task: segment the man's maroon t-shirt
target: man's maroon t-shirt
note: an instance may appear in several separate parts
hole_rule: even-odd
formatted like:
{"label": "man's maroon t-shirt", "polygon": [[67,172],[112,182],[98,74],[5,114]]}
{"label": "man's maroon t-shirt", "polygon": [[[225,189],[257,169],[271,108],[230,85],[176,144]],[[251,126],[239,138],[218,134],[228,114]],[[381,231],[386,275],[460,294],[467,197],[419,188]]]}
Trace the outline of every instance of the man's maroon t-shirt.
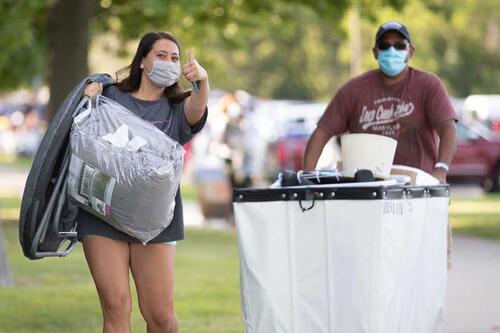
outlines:
{"label": "man's maroon t-shirt", "polygon": [[442,122],[457,118],[445,88],[437,76],[433,74],[409,68],[404,79],[395,86],[384,86],[379,70],[373,70],[352,79],[342,86],[330,103],[318,122],[318,126],[331,135],[340,135],[347,132],[354,133],[369,133],[390,136],[398,141],[395,157],[394,164],[401,164],[419,168],[427,172],[431,172],[438,157],[438,138],[436,130]]}

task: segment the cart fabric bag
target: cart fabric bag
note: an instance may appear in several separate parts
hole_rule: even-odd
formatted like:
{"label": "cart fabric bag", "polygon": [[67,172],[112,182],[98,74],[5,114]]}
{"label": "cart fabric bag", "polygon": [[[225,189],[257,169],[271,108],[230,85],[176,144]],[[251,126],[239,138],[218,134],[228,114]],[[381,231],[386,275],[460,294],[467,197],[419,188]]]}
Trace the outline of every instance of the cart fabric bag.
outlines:
{"label": "cart fabric bag", "polygon": [[103,96],[98,96],[93,107],[90,98],[78,112],[74,119],[70,139],[72,152],[68,177],[68,195],[82,208],[90,212],[113,226],[145,243],[154,238],[169,225],[172,220],[175,206],[175,196],[179,186],[179,182],[182,171],[184,150],[182,146],[153,125],[145,121],[114,101]]}
{"label": "cart fabric bag", "polygon": [[297,333],[301,332],[356,333],[435,333],[443,331],[447,281],[446,235],[448,218],[449,193],[447,186],[414,187],[382,186],[368,187],[365,182],[364,187],[306,186],[270,189],[243,189],[234,191],[234,204],[240,257],[242,309],[246,333]]}

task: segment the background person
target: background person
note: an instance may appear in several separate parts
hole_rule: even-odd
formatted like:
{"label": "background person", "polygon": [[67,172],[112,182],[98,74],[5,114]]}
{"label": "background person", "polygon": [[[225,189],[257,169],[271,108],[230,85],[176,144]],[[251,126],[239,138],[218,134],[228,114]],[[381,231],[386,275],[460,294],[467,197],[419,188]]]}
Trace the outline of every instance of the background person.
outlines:
{"label": "background person", "polygon": [[379,69],[372,70],[352,79],[340,88],[318,122],[317,127],[309,139],[305,149],[303,166],[303,170],[314,170],[324,146],[332,136],[349,133],[369,133],[393,137],[398,143],[393,164],[401,164],[418,168],[430,173],[442,182],[446,182],[446,175],[455,150],[455,122],[457,118],[445,88],[440,80],[436,75],[409,67],[408,64],[415,51],[408,30],[403,24],[396,22],[388,22],[380,27],[376,34],[373,54],[379,65]]}
{"label": "background person", "polygon": [[[140,310],[147,324],[147,333],[166,332],[178,332],[178,325],[174,310],[173,289],[175,246],[177,241],[183,239],[183,224],[182,201],[178,189],[173,221],[162,233],[145,245],[138,240],[116,229],[93,215],[80,209],[78,217],[78,237],[82,242],[87,261],[98,292],[104,319],[104,332],[130,332],[131,298],[129,283],[129,269],[136,285]],[[207,120],[207,107],[209,86],[207,72],[195,59],[191,49],[188,63],[182,66],[182,72],[187,80],[192,82],[197,81],[199,85],[199,92],[184,92],[177,83],[181,73],[180,57],[181,53],[179,43],[170,33],[152,32],[143,36],[130,66],[127,77],[104,90],[103,94],[119,103],[145,120],[150,122],[182,145],[186,143],[201,130]],[[103,88],[94,82],[86,87],[85,94],[92,97],[96,96]]]}

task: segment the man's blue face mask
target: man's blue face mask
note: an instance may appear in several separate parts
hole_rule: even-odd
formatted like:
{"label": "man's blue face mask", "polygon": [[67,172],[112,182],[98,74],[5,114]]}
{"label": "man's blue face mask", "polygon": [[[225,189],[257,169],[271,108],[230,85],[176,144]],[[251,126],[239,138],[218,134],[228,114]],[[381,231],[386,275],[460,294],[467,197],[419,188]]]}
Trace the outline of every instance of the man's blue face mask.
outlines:
{"label": "man's blue face mask", "polygon": [[393,77],[399,74],[405,69],[406,65],[406,59],[408,54],[408,50],[397,50],[392,46],[385,50],[380,50],[379,48],[378,55],[378,62],[381,70],[387,75]]}

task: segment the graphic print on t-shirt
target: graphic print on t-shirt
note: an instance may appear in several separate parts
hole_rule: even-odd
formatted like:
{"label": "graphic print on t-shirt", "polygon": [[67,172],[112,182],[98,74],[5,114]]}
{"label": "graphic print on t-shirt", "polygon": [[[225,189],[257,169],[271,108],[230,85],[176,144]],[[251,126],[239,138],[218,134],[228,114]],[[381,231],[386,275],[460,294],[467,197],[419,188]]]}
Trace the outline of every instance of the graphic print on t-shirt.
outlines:
{"label": "graphic print on t-shirt", "polygon": [[378,134],[392,137],[396,137],[399,129],[401,128],[400,119],[411,115],[414,111],[415,107],[412,102],[408,102],[397,97],[385,97],[373,101],[372,105],[363,105],[359,121],[360,129]]}

